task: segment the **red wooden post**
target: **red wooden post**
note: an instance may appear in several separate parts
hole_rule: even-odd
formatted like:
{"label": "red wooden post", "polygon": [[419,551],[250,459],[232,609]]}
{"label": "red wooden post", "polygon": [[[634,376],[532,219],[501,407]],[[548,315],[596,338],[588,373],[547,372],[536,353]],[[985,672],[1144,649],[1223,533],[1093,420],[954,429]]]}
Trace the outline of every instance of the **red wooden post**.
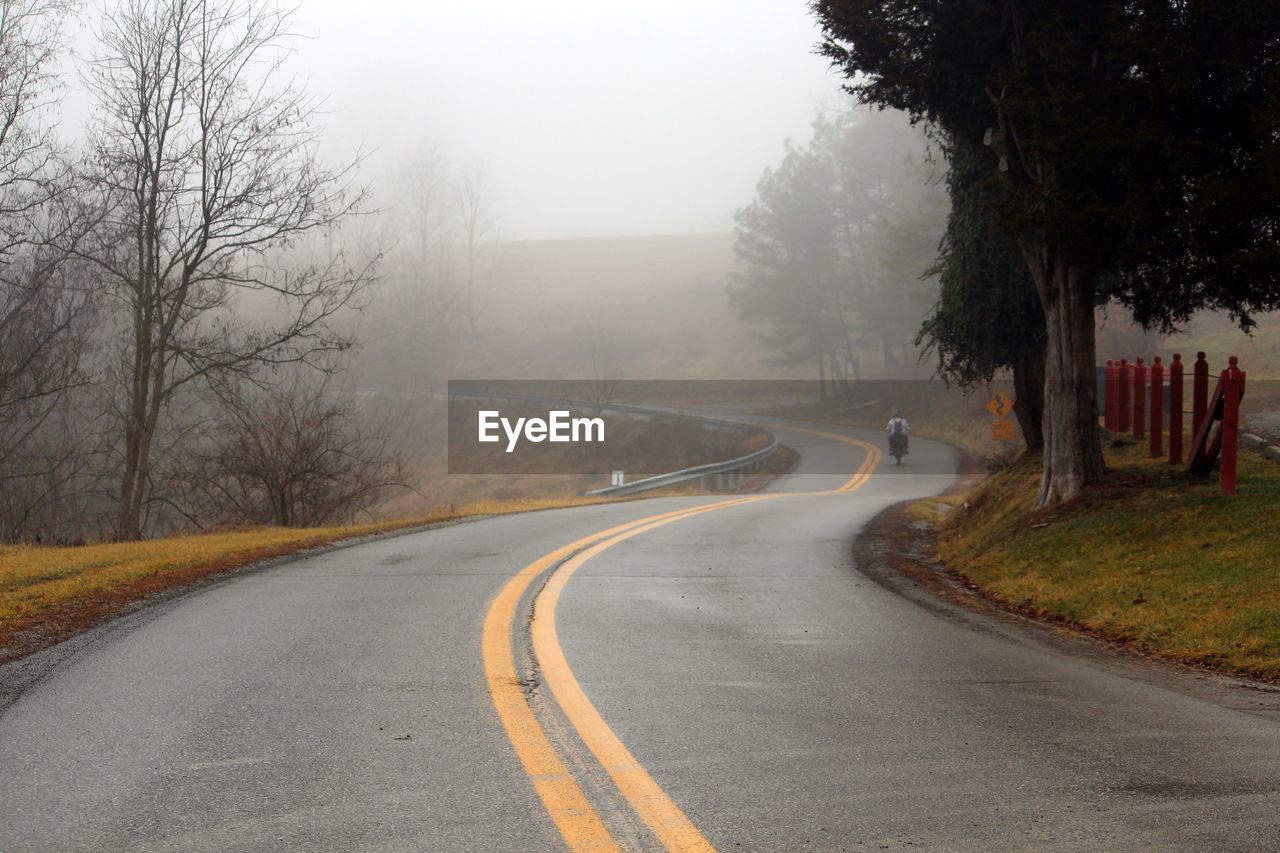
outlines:
{"label": "red wooden post", "polygon": [[1130,389],[1131,367],[1126,359],[1122,358],[1119,365],[1117,382],[1118,390],[1117,398],[1118,412],[1117,430],[1123,433],[1130,429]]}
{"label": "red wooden post", "polygon": [[1116,393],[1116,369],[1114,360],[1107,359],[1104,374],[1104,425],[1107,430],[1114,432],[1116,428],[1116,403],[1115,399]]}
{"label": "red wooden post", "polygon": [[1107,359],[1105,363],[1103,388],[1101,404],[1102,418],[1102,423],[1105,428],[1109,430],[1111,422],[1111,397],[1112,359]]}
{"label": "red wooden post", "polygon": [[1169,370],[1170,380],[1170,422],[1169,426],[1170,438],[1169,443],[1170,463],[1179,465],[1182,461],[1183,417],[1183,398],[1184,368],[1180,354],[1175,353]]}
{"label": "red wooden post", "polygon": [[1239,407],[1243,389],[1244,373],[1238,369],[1238,358],[1233,356],[1229,358],[1229,368],[1221,372],[1221,381],[1224,391],[1222,427],[1222,440],[1220,474],[1220,493],[1226,495],[1235,495],[1236,484],[1239,414]]}
{"label": "red wooden post", "polygon": [[1193,396],[1192,419],[1192,435],[1198,435],[1202,423],[1206,415],[1208,392],[1208,365],[1205,359],[1206,354],[1202,351],[1197,353],[1197,359],[1193,366]]}
{"label": "red wooden post", "polygon": [[1112,424],[1111,431],[1118,431],[1120,418],[1120,379],[1121,371],[1119,359],[1114,359],[1112,365],[1112,404],[1111,408]]}
{"label": "red wooden post", "polygon": [[1145,435],[1146,388],[1147,372],[1144,359],[1140,356],[1134,369],[1133,388],[1133,438],[1140,441]]}
{"label": "red wooden post", "polygon": [[1161,356],[1155,355],[1150,371],[1150,415],[1149,419],[1150,435],[1150,445],[1149,456],[1154,459],[1163,456],[1163,388],[1164,369]]}

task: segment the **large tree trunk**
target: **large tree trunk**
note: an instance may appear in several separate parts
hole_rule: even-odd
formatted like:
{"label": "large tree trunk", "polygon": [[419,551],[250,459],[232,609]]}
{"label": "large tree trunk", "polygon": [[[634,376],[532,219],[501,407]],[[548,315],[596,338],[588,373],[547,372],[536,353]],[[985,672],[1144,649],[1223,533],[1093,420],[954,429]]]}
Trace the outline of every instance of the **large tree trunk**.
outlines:
{"label": "large tree trunk", "polygon": [[149,404],[138,420],[131,419],[127,427],[128,436],[126,462],[123,474],[117,518],[116,538],[123,541],[142,539],[143,504],[146,497],[150,478],[151,449],[158,424],[159,403]]}
{"label": "large tree trunk", "polygon": [[147,476],[144,443],[151,361],[150,351],[150,313],[145,306],[134,303],[134,337],[133,370],[129,378],[128,405],[124,415],[125,427],[125,451],[119,496],[115,534],[118,540],[130,541],[141,538],[141,494],[145,486]]}
{"label": "large tree trunk", "polygon": [[1014,410],[1028,451],[1034,453],[1042,451],[1044,446],[1043,424],[1045,383],[1045,353],[1043,347],[1032,351],[1021,350],[1012,365],[1013,383],[1015,397]]}
{"label": "large tree trunk", "polygon": [[1043,420],[1044,443],[1042,481],[1035,505],[1038,509],[1073,498],[1085,486],[1102,480],[1104,469],[1097,425],[1094,312],[1096,276],[1076,265],[1057,248],[1045,244],[1023,248],[1031,274],[1039,290],[1046,322],[1045,405]]}
{"label": "large tree trunk", "polygon": [[126,418],[126,455],[117,514],[116,538],[123,541],[141,540],[143,533],[143,509],[150,483],[152,446],[159,427],[167,373],[163,347],[157,347],[149,340],[154,325],[148,321],[136,336],[135,346],[141,351],[141,357],[135,357],[135,376],[131,380],[131,399]]}
{"label": "large tree trunk", "polygon": [[134,490],[137,486],[138,478],[136,445],[137,441],[131,419],[126,426],[125,458],[121,478],[121,485],[117,507],[117,518],[115,528],[115,537],[120,540],[132,540],[138,538],[138,521],[132,513]]}

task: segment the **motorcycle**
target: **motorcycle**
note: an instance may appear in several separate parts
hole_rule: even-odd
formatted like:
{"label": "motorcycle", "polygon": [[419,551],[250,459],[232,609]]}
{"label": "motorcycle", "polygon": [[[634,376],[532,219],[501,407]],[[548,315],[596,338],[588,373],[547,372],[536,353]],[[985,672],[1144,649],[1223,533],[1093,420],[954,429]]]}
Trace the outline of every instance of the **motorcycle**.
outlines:
{"label": "motorcycle", "polygon": [[889,453],[895,458],[898,465],[902,465],[902,457],[908,454],[908,436],[904,433],[894,433],[889,436]]}

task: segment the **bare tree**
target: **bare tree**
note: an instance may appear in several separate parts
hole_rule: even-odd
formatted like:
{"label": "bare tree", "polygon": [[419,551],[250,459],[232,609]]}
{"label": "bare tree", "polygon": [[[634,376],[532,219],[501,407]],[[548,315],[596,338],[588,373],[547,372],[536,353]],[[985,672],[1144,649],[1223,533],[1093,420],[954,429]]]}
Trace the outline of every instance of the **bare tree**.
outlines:
{"label": "bare tree", "polygon": [[[67,289],[59,287],[60,266],[67,256],[51,248],[53,233],[63,221],[52,203],[65,185],[65,171],[58,167],[57,150],[45,111],[58,87],[51,66],[62,43],[61,20],[75,7],[61,0],[0,0],[0,345],[0,416],[56,396],[74,380],[74,362],[59,351],[84,303]],[[13,444],[0,445],[0,451],[8,451]]]}
{"label": "bare tree", "polygon": [[[103,19],[100,54],[90,65],[85,82],[97,105],[89,131],[87,176],[105,213],[89,253],[121,309],[125,337],[120,419],[123,444],[116,535],[135,539],[142,534],[143,507],[148,498],[153,446],[166,407],[185,387],[235,376],[253,376],[264,364],[313,363],[351,343],[330,321],[355,302],[371,278],[371,261],[350,259],[337,243],[339,225],[362,206],[365,194],[352,186],[354,163],[332,169],[317,161],[317,101],[279,76],[290,49],[288,13],[255,0],[125,0]],[[255,294],[260,301],[252,323],[237,305]]]}
{"label": "bare tree", "polygon": [[369,511],[396,489],[409,488],[404,464],[390,449],[394,412],[362,412],[354,394],[334,387],[331,375],[310,371],[305,375],[295,371],[276,387],[264,388],[248,383],[222,405],[209,446],[192,454],[192,462],[183,478],[191,487],[189,518],[199,526],[206,520],[288,526],[312,526],[351,522]]}
{"label": "bare tree", "polygon": [[454,283],[453,257],[457,236],[457,211],[452,194],[452,166],[447,153],[437,145],[425,144],[400,164],[398,179],[399,188],[395,204],[400,231],[399,242],[406,254],[410,273],[416,280],[418,290],[439,296],[452,290]]}
{"label": "bare tree", "polygon": [[[38,430],[66,392],[89,381],[83,366],[83,356],[90,343],[90,328],[94,304],[89,291],[73,279],[71,265],[61,253],[48,247],[11,248],[7,263],[0,267],[0,418],[0,458],[13,459],[21,445]],[[6,477],[5,471],[0,469],[0,480]]]}
{"label": "bare tree", "polygon": [[616,392],[624,360],[619,350],[619,334],[617,329],[602,325],[604,315],[603,311],[580,326],[577,336],[580,342],[583,363],[589,372],[585,385],[589,393],[590,412],[592,416],[599,416],[612,402]]}
{"label": "bare tree", "polygon": [[[21,443],[7,449],[0,459],[0,540],[53,543],[77,542],[89,537],[101,537],[105,506],[101,498],[106,468],[103,442],[106,436],[103,408],[94,397],[98,387],[85,385],[46,399],[34,417],[5,419],[4,427],[26,427]],[[12,437],[6,430],[5,440]]]}
{"label": "bare tree", "polygon": [[481,307],[478,286],[479,267],[486,244],[492,240],[494,227],[489,174],[484,164],[479,162],[468,165],[459,174],[458,201],[465,255],[464,308],[468,334],[474,334]]}
{"label": "bare tree", "polygon": [[76,3],[59,0],[0,0],[0,512],[4,538],[41,537],[84,459],[76,457],[87,434],[85,417],[68,418],[70,393],[91,381],[86,365],[96,305],[85,278],[83,265],[74,262],[74,247],[86,224],[54,135],[49,113],[60,87],[52,67],[63,44],[63,22],[76,10]]}
{"label": "bare tree", "polygon": [[362,337],[368,341],[357,367],[376,374],[380,385],[412,386],[419,378],[422,364],[442,365],[450,355],[450,346],[464,326],[462,300],[457,284],[456,257],[458,226],[451,162],[443,148],[425,142],[399,161],[388,177],[392,190],[378,199],[385,212],[379,218],[380,242],[388,247],[381,269],[380,297],[362,320]]}
{"label": "bare tree", "polygon": [[465,349],[468,337],[474,336],[483,313],[486,283],[493,277],[495,220],[492,210],[491,181],[486,167],[478,161],[458,167],[442,146],[423,140],[396,162],[389,175],[390,192],[378,198],[385,211],[380,218],[382,244],[389,246],[381,269],[380,297],[362,323],[362,333],[367,342],[357,366],[363,370],[375,364],[381,387],[415,385],[423,379],[422,365],[429,365],[437,375],[445,374],[450,360]]}
{"label": "bare tree", "polygon": [[35,221],[48,199],[60,189],[65,170],[59,167],[52,128],[45,118],[59,87],[53,65],[63,45],[63,22],[78,6],[73,0],[0,0],[0,259],[8,260],[14,248],[30,243],[37,230]]}

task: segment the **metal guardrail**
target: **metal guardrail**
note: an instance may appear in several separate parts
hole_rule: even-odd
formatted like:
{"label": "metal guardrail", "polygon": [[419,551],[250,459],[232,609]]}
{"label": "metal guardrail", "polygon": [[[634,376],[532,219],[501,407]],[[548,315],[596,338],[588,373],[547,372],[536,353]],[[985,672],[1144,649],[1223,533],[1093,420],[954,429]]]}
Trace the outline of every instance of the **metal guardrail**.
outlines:
{"label": "metal guardrail", "polygon": [[658,407],[611,403],[602,404],[585,401],[556,400],[545,398],[495,394],[476,394],[472,395],[454,395],[471,399],[498,399],[544,406],[558,406],[597,413],[607,411],[699,424],[703,426],[749,433],[764,431],[770,442],[760,450],[731,459],[682,469],[615,486],[609,486],[583,492],[588,496],[624,496],[671,486],[698,479],[705,485],[706,478],[716,477],[719,488],[730,485],[746,473],[761,468],[779,447],[779,441],[772,431],[755,424]]}
{"label": "metal guardrail", "polygon": [[630,483],[587,491],[583,494],[594,496],[623,496],[675,485],[697,479],[702,480],[714,476],[720,478],[720,485],[728,485],[747,472],[757,470],[777,451],[779,444],[776,434],[765,430],[771,441],[765,448],[730,460],[687,468],[638,480]]}

